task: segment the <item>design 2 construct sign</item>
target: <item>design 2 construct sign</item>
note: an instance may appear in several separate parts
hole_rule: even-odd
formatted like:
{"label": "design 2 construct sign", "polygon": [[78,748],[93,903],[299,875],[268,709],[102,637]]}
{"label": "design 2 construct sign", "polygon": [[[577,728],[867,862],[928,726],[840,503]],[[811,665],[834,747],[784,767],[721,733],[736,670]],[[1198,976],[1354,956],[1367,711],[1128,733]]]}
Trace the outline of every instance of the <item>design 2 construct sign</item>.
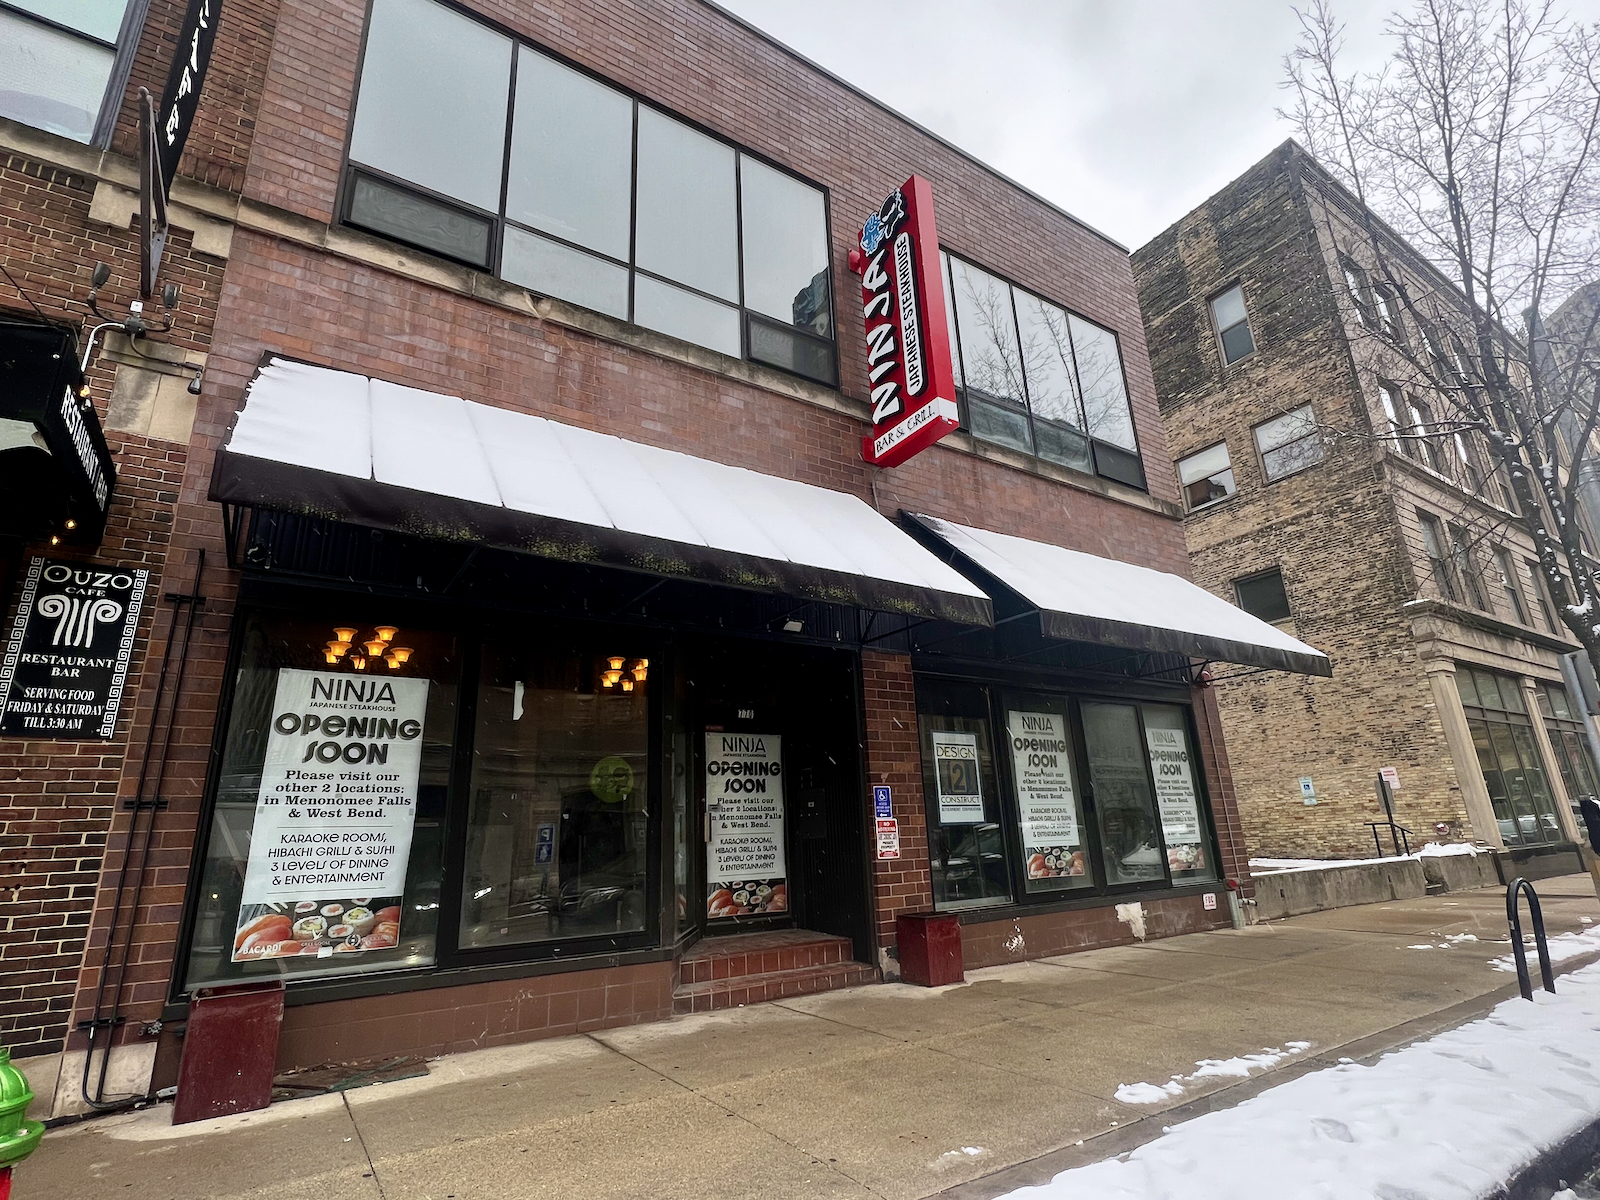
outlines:
{"label": "design 2 construct sign", "polygon": [[897,467],[959,426],[947,313],[930,184],[913,175],[865,221],[857,247],[850,252],[850,267],[861,274],[868,371],[874,431],[862,442],[863,459],[880,467]]}

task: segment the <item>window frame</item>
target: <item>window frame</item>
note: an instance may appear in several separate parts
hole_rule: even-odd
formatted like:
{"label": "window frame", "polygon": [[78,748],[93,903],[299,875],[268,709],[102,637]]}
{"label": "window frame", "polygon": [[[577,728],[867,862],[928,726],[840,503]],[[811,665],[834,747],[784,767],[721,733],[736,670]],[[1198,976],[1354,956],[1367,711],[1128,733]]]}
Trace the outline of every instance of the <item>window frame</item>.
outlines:
{"label": "window frame", "polygon": [[[1236,280],[1209,297],[1207,303],[1220,360],[1226,371],[1256,354],[1259,348],[1243,292],[1242,281]],[[1241,319],[1223,329],[1217,314],[1217,303],[1232,292],[1238,292],[1240,306],[1245,314]],[[1236,358],[1229,359],[1225,336],[1242,324],[1250,338],[1250,349]]]}
{"label": "window frame", "polygon": [[[1508,816],[1503,816],[1486,776],[1483,780],[1503,838],[1512,846],[1546,845],[1565,840],[1566,835],[1561,826],[1556,798],[1550,784],[1551,764],[1545,760],[1534,733],[1535,713],[1529,712],[1520,677],[1508,675],[1466,663],[1458,663],[1455,682],[1482,775],[1482,748],[1478,746],[1474,724],[1483,726],[1490,749],[1495,758]],[[1525,775],[1531,766],[1538,771],[1544,797],[1549,803],[1549,814],[1538,811],[1537,798],[1531,796],[1529,813],[1534,819],[1536,832],[1543,831],[1545,816],[1555,822],[1554,836],[1536,837],[1525,834],[1520,827],[1522,815],[1516,809],[1517,801],[1504,781],[1507,772],[1500,745],[1492,735],[1496,727],[1510,731],[1521,730],[1527,736],[1521,740],[1508,733],[1516,768]],[[1521,708],[1497,707],[1482,704],[1476,678],[1486,675],[1494,679],[1497,692],[1503,693],[1504,685],[1513,687]],[[1479,703],[1471,703],[1460,688],[1463,675],[1472,680],[1471,688]],[[1503,824],[1512,823],[1516,836],[1506,839]],[[1524,748],[1530,749],[1533,756],[1532,764],[1522,762]]]}
{"label": "window frame", "polygon": [[[1316,426],[1314,406],[1308,402],[1283,411],[1251,426],[1252,440],[1263,482],[1269,485],[1291,478],[1322,465],[1325,460],[1321,441],[1322,433]],[[1266,449],[1261,446],[1260,432],[1264,427],[1284,417],[1291,416],[1301,412],[1310,413],[1313,428],[1309,433]],[[1274,475],[1267,469],[1266,454],[1312,439],[1318,439],[1318,454],[1316,459],[1281,474]]]}
{"label": "window frame", "polygon": [[[507,285],[635,326],[635,282],[638,274],[734,311],[738,327],[741,360],[834,390],[841,386],[841,342],[831,189],[798,171],[654,101],[510,27],[477,12],[463,10],[449,0],[433,0],[454,15],[511,40],[511,66],[507,81],[507,112],[500,172],[499,211],[493,213],[353,159],[351,154],[375,1],[367,1],[340,163],[340,180],[335,199],[336,223],[371,236],[481,272]],[[537,53],[628,99],[633,111],[630,153],[628,262],[546,231],[537,229],[507,216],[510,163],[515,134],[516,94],[518,64],[522,51]],[[737,268],[738,300],[732,301],[637,265],[639,118],[641,107],[730,149],[734,155],[735,223],[733,232]],[[827,249],[828,305],[831,339],[775,319],[746,306],[742,158],[746,156],[820,194],[823,202],[824,239]],[[512,281],[502,276],[505,234],[508,227],[627,271],[627,317],[619,318]],[[363,175],[489,224],[488,265],[440,252],[352,220],[350,215],[357,179]],[[831,378],[824,380],[751,355],[750,318],[815,346],[826,346]],[[638,328],[716,353],[722,351],[644,326]]]}
{"label": "window frame", "polygon": [[[932,902],[935,911],[953,913],[963,920],[993,921],[1012,911],[1046,911],[1103,906],[1108,898],[1149,893],[1154,898],[1222,888],[1223,872],[1216,824],[1192,699],[1187,696],[1109,692],[1067,681],[1025,680],[987,673],[980,677],[938,669],[914,669],[914,684],[976,689],[985,695],[994,767],[1011,899],[987,904]],[[1072,772],[1081,820],[1081,833],[1092,885],[1028,891],[1021,828],[1021,811],[1012,762],[1003,737],[1005,712],[1030,702],[1045,702],[1066,711],[1068,740],[1073,752]],[[1159,832],[1162,877],[1109,884],[1100,829],[1100,811],[1091,776],[1081,707],[1085,702],[1117,704],[1134,708],[1144,753],[1141,757]],[[1145,705],[1177,706],[1183,713],[1201,829],[1201,842],[1209,858],[1207,871],[1196,878],[1174,879],[1169,860],[1158,794],[1150,760],[1144,712]],[[923,810],[930,827],[930,855],[939,801],[924,788]],[[919,766],[922,770],[920,724],[923,711],[919,697]]]}
{"label": "window frame", "polygon": [[[318,606],[314,611],[363,612],[454,637],[460,659],[441,830],[441,867],[433,963],[301,978],[268,973],[231,982],[284,978],[291,995],[339,998],[445,986],[448,973],[500,967],[532,976],[577,958],[592,966],[594,955],[620,955],[633,962],[671,957],[675,940],[663,934],[663,845],[671,816],[670,757],[664,734],[676,666],[669,630],[570,617],[546,621],[552,640],[562,647],[622,640],[646,649],[652,665],[648,694],[647,811],[645,918],[642,930],[473,948],[460,945],[460,922],[472,801],[471,784],[481,670],[485,648],[505,639],[513,614],[485,609],[439,606],[417,596],[390,599],[344,588],[305,590],[277,585],[242,598],[231,620],[224,680],[238,678],[250,622],[305,615],[308,598]],[[211,753],[200,807],[198,832],[187,869],[183,904],[168,993],[169,1004],[190,998],[189,972],[217,803],[222,784],[223,754]],[[231,682],[223,688],[214,719],[212,745],[223,746],[239,694]]]}
{"label": "window frame", "polygon": [[[1094,476],[1149,492],[1140,434],[1136,420],[1120,333],[1113,328],[959,252],[941,244],[941,281],[946,295],[961,430],[978,441],[1034,457],[1065,470],[1078,470],[1037,453],[1038,440],[1033,426],[1040,421],[1053,428],[1065,428],[1087,443]],[[1134,445],[1133,451],[1098,438],[1089,430],[1075,340],[1067,330],[1071,350],[1074,398],[1083,426],[1075,429],[1034,413],[1028,385],[1026,360],[1021,351],[1021,331],[1017,308],[1018,290],[1112,336]],[[957,261],[996,280],[1007,286],[1013,329],[1017,339],[1019,369],[1025,394],[1020,408],[1004,397],[988,401],[1026,419],[1032,449],[1024,450],[986,439],[972,432],[968,411],[964,356],[960,350],[959,316],[955,299],[952,265]],[[1119,457],[1130,459],[1137,470],[1138,483],[1103,467],[1102,455],[1108,463]]]}
{"label": "window frame", "polygon": [[1372,285],[1367,271],[1348,256],[1340,253],[1338,259],[1346,290],[1356,310],[1359,322],[1363,328],[1378,329],[1373,300]]}
{"label": "window frame", "polygon": [[[1239,489],[1226,439],[1222,439],[1186,454],[1174,460],[1174,469],[1178,479],[1180,493],[1182,493],[1186,512],[1204,511],[1233,498],[1239,494]],[[1222,470],[1205,476],[1203,481],[1207,482],[1224,473],[1228,475],[1231,485],[1225,494],[1199,504],[1190,503],[1187,488],[1194,485],[1183,483],[1183,464],[1217,448],[1223,448],[1228,463]]]}
{"label": "window frame", "polygon": [[1472,552],[1473,548],[1469,532],[1459,524],[1447,523],[1445,527],[1452,561],[1457,579],[1468,604],[1484,613],[1492,613],[1492,607],[1488,602],[1483,580]]}
{"label": "window frame", "polygon": [[1454,564],[1451,557],[1450,545],[1443,521],[1437,515],[1418,508],[1416,512],[1422,534],[1424,552],[1430,567],[1430,575],[1442,599],[1452,604],[1462,604],[1460,586],[1454,575]]}
{"label": "window frame", "polygon": [[[1287,584],[1280,565],[1269,568],[1232,579],[1236,607],[1270,624],[1294,620],[1294,611],[1287,594]],[[1282,617],[1267,617],[1246,607],[1239,589],[1240,585],[1254,582],[1274,576],[1279,579],[1279,589],[1283,596],[1285,612]]]}
{"label": "window frame", "polygon": [[1531,627],[1530,615],[1516,570],[1515,559],[1509,550],[1502,545],[1493,550],[1496,569],[1500,572],[1503,591],[1511,602],[1514,615],[1519,624]]}
{"label": "window frame", "polygon": [[109,148],[123,103],[141,35],[148,15],[150,0],[126,0],[115,41],[110,42],[4,0],[0,0],[0,9],[16,17],[88,44],[112,51],[113,56],[106,83],[86,145],[103,150]]}

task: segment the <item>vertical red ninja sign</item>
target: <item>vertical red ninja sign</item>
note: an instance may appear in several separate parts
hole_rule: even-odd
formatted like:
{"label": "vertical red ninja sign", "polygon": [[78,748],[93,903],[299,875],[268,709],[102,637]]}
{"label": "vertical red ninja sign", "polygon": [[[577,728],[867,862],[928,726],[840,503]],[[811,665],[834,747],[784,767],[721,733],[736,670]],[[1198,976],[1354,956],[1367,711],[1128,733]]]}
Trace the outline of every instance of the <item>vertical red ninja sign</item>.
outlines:
{"label": "vertical red ninja sign", "polygon": [[913,175],[863,224],[858,247],[850,252],[850,267],[862,275],[862,297],[873,426],[873,433],[862,440],[863,459],[881,467],[895,467],[959,427],[948,323],[930,184]]}

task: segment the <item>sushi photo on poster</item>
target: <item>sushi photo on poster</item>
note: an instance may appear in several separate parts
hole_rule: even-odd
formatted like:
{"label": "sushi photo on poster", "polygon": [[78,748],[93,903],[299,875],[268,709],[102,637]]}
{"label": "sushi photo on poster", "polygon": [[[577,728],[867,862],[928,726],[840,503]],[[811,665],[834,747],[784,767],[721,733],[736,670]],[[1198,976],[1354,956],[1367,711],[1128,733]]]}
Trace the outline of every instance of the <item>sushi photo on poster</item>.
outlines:
{"label": "sushi photo on poster", "polygon": [[233,961],[384,951],[398,946],[421,760],[421,738],[429,685],[427,679],[354,677],[338,673],[284,669],[279,671],[232,955]]}

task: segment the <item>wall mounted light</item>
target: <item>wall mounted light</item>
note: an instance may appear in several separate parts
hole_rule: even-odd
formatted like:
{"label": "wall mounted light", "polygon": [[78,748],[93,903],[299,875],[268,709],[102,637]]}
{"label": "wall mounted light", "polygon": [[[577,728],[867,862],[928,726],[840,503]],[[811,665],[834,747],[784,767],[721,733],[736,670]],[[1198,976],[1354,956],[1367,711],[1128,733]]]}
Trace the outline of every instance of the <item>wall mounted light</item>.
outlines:
{"label": "wall mounted light", "polygon": [[384,642],[392,642],[398,631],[397,627],[389,626],[377,626],[375,629],[375,634],[377,638]]}
{"label": "wall mounted light", "polygon": [[338,627],[333,630],[337,640],[345,643],[349,643],[353,642],[357,634],[358,630],[351,627]]}
{"label": "wall mounted light", "polygon": [[397,662],[403,664],[408,661],[414,650],[409,647],[389,646],[389,655],[394,658]]}
{"label": "wall mounted light", "polygon": [[625,658],[621,656],[615,656],[608,659],[609,665],[612,672],[620,672],[624,666]]}
{"label": "wall mounted light", "polygon": [[368,655],[374,657],[381,657],[386,653],[389,647],[387,641],[382,639],[375,639],[365,642],[364,647]]}
{"label": "wall mounted light", "polygon": [[620,684],[622,691],[627,692],[631,692],[634,688],[634,680],[630,678],[623,678]]}
{"label": "wall mounted light", "polygon": [[634,679],[638,682],[642,683],[646,681],[648,673],[648,660],[644,659],[640,659],[635,664],[631,672]]}
{"label": "wall mounted light", "polygon": [[346,641],[334,641],[327,643],[326,652],[331,655],[333,660],[343,657],[351,648],[350,643]]}

